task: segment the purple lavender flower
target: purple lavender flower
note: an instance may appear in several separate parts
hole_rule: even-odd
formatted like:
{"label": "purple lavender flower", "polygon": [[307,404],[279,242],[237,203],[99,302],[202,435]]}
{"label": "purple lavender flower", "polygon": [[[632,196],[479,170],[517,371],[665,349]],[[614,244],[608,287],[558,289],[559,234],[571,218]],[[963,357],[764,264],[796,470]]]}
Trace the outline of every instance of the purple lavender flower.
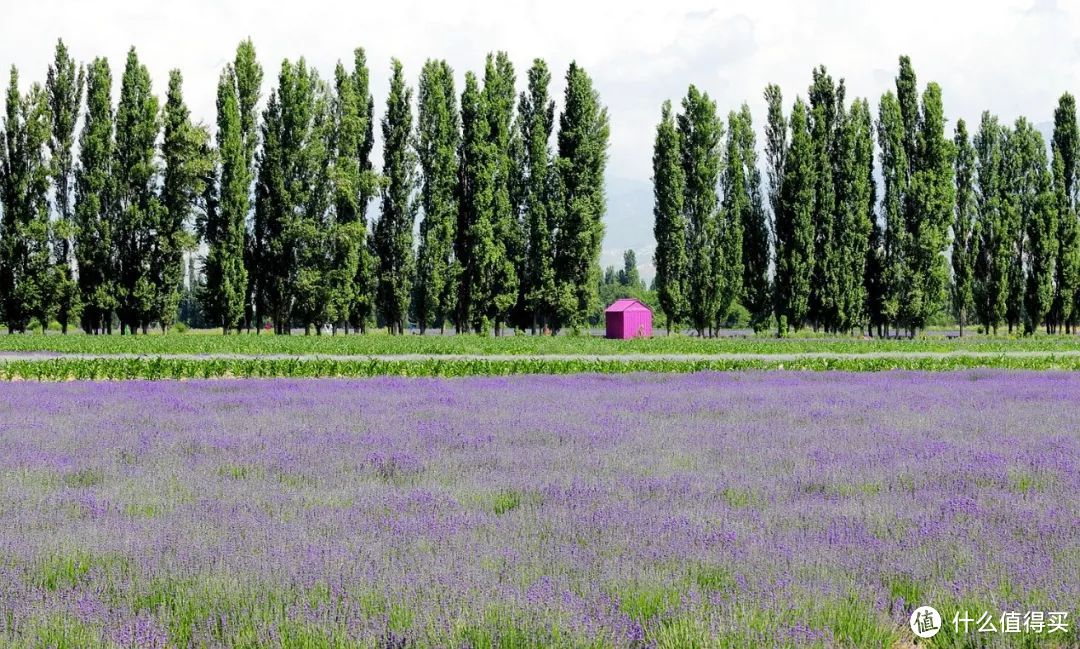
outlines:
{"label": "purple lavender flower", "polygon": [[0,384],[0,639],[133,647],[263,645],[486,646],[500,642],[566,647],[593,641],[616,647],[677,646],[718,639],[735,646],[821,646],[907,642],[907,615],[918,605],[1006,610],[1071,610],[1080,596],[1080,376],[1075,373],[980,372],[945,374],[776,373],[421,379]]}

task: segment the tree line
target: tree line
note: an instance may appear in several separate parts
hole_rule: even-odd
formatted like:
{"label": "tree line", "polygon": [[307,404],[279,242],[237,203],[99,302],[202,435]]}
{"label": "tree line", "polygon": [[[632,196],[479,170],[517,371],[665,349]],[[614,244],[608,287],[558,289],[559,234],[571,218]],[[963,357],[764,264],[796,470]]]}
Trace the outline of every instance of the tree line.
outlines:
{"label": "tree line", "polygon": [[1080,238],[1078,218],[1080,141],[1074,96],[1063,94],[1055,111],[1050,156],[1041,133],[1023,116],[1008,126],[986,111],[973,137],[961,118],[948,136],[940,86],[931,81],[920,93],[910,58],[901,56],[895,86],[879,99],[876,120],[866,98],[847,102],[844,80],[834,81],[824,66],[814,68],[806,100],[798,96],[786,116],[781,88],[770,84],[763,93],[767,104],[764,147],[766,180],[761,179],[750,112],[746,105],[723,121],[710,95],[691,85],[677,112],[665,101],[655,134],[653,164],[656,289],[668,329],[686,325],[707,336],[724,321],[733,303],[745,305],[755,330],[775,329],[780,336],[808,325],[816,331],[914,335],[941,311],[949,310],[961,328],[973,321],[984,331],[1073,332],[1080,317]]}
{"label": "tree line", "polygon": [[[488,55],[482,76],[468,72],[460,95],[448,62],[428,59],[421,71],[415,99],[399,61],[392,60],[390,89],[378,127],[382,144],[381,169],[372,161],[377,119],[364,49],[356,49],[349,67],[339,62],[329,80],[302,59],[282,62],[275,85],[261,105],[264,72],[250,39],[241,43],[218,79],[215,129],[194,121],[184,101],[182,72],[171,70],[163,107],[153,92],[149,73],[132,47],[126,58],[118,103],[113,106],[111,65],[104,57],[79,66],[60,40],[45,81],[20,94],[18,71],[11,67],[0,158],[0,315],[11,333],[56,321],[65,333],[77,323],[87,333],[146,333],[152,325],[168,330],[182,306],[227,331],[273,326],[277,333],[328,326],[362,332],[375,322],[398,334],[412,321],[419,327],[498,333],[506,327],[551,331],[582,326],[598,299],[600,246],[603,238],[604,180],[609,132],[607,112],[585,69],[571,62],[560,112],[549,94],[551,74],[545,61],[536,58],[527,73],[527,88],[518,94],[514,67],[505,51]],[[377,215],[367,218],[370,204],[377,203]]]}

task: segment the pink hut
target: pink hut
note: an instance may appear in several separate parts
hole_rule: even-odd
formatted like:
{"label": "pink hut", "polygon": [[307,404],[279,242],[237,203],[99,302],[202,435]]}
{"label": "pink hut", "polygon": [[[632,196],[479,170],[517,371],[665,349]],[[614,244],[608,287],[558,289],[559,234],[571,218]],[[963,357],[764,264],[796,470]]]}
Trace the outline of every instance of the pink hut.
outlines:
{"label": "pink hut", "polygon": [[605,310],[606,326],[606,338],[613,339],[629,339],[637,337],[652,337],[652,310],[638,299],[626,298],[617,300]]}

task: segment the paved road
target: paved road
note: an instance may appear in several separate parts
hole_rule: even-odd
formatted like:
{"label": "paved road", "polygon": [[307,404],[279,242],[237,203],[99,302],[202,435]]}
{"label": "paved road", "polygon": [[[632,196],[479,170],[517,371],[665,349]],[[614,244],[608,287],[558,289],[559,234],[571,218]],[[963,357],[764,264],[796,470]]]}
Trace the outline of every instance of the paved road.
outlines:
{"label": "paved road", "polygon": [[597,360],[626,362],[633,361],[716,361],[739,360],[790,361],[809,359],[899,358],[904,359],[960,357],[985,358],[1015,358],[1080,357],[1080,350],[1066,351],[1016,351],[998,352],[961,350],[948,352],[892,351],[880,351],[857,353],[814,352],[796,353],[647,354],[625,354],[603,355],[578,354],[496,355],[470,354],[395,354],[383,355],[289,354],[243,354],[225,353],[203,354],[70,354],[51,352],[0,352],[0,363],[14,361],[38,361],[63,358],[70,359],[141,359],[164,358],[188,360],[300,360],[371,361],[480,360],[498,362],[521,360]]}

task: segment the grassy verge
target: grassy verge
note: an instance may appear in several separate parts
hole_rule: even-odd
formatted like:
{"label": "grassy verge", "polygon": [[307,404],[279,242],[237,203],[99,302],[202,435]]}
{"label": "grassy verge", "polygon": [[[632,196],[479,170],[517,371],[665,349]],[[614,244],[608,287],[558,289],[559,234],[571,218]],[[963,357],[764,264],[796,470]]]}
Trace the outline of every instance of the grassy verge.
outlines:
{"label": "grassy verge", "polygon": [[189,333],[145,336],[29,335],[0,335],[0,352],[39,352],[102,354],[128,353],[141,354],[266,354],[383,355],[416,354],[531,355],[571,354],[592,355],[658,354],[722,354],[916,352],[976,351],[980,352],[1031,351],[1055,352],[1080,351],[1080,336],[991,337],[972,335],[957,339],[930,336],[912,339],[864,339],[844,336],[782,339],[760,336],[703,339],[686,336],[658,336],[652,339],[609,340],[596,336],[509,336],[500,338],[470,335],[452,336],[390,336],[383,334],[324,336],[222,335]]}
{"label": "grassy verge", "polygon": [[1035,357],[988,356],[983,357],[853,358],[806,358],[794,360],[741,359],[725,360],[656,360],[628,361],[593,359],[526,359],[486,360],[435,359],[411,361],[363,360],[354,361],[275,359],[176,359],[167,357],[107,359],[52,359],[37,361],[15,361],[0,364],[0,380],[33,380],[37,381],[232,378],[267,378],[271,377],[312,378],[330,377],[355,378],[382,376],[425,377],[498,376],[529,374],[563,374],[586,373],[616,374],[638,372],[678,373],[708,371],[794,370],[815,371],[876,371],[899,370],[943,371],[982,368],[1021,370],[1080,370],[1080,357],[1047,355]]}

